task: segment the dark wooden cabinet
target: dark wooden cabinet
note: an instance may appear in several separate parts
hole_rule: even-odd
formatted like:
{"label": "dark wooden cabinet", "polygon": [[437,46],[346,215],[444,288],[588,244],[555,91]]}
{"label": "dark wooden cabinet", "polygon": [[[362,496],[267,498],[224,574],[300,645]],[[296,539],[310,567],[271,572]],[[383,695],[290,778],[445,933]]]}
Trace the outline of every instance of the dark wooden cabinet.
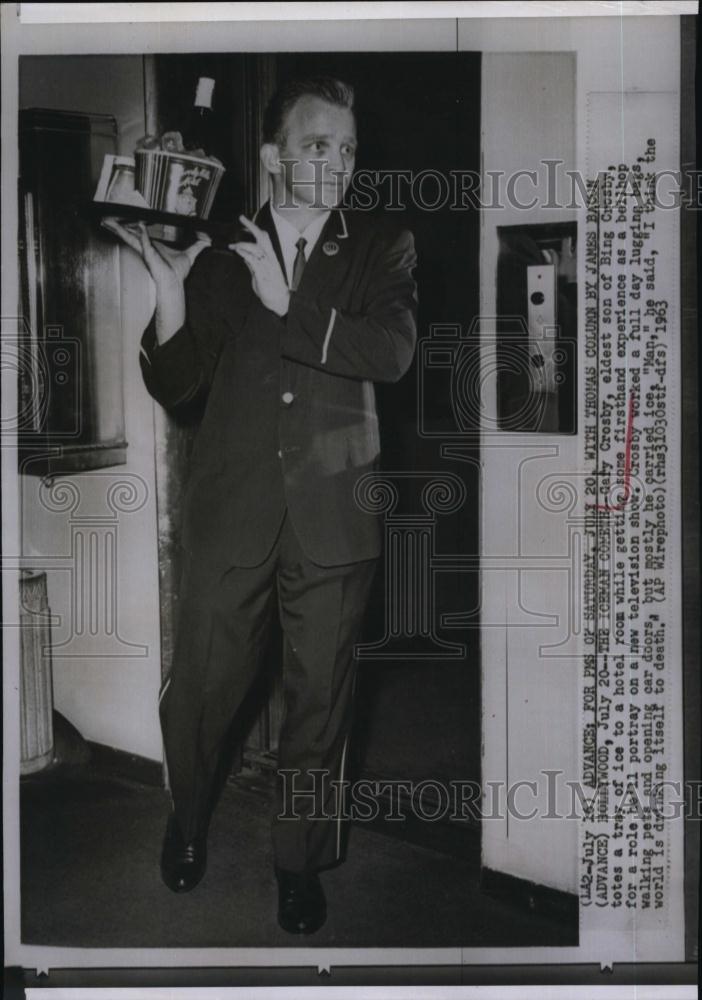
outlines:
{"label": "dark wooden cabinet", "polygon": [[88,211],[105,154],[116,152],[117,124],[112,116],[29,109],[20,112],[19,131],[20,157],[20,245],[22,318],[18,356],[20,418],[18,427],[20,456],[23,471],[41,474],[71,472],[126,463],[123,390],[121,304],[119,251],[114,237],[102,232]]}

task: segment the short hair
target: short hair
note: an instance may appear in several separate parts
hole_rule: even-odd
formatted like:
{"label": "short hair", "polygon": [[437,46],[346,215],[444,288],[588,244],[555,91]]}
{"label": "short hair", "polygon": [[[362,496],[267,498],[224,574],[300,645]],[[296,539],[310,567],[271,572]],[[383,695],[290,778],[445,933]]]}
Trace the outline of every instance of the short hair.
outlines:
{"label": "short hair", "polygon": [[297,101],[304,96],[314,96],[337,106],[353,110],[354,102],[354,91],[352,86],[342,80],[325,76],[317,76],[304,79],[287,81],[276,91],[267,104],[263,117],[262,134],[263,142],[284,145],[287,136],[285,126],[287,116]]}

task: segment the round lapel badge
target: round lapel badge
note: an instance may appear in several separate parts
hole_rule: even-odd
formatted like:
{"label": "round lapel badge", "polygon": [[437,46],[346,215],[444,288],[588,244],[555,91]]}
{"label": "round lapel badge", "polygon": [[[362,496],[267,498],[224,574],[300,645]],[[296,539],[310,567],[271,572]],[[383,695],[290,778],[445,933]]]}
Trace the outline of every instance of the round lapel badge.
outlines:
{"label": "round lapel badge", "polygon": [[339,245],[334,241],[328,241],[323,244],[323,252],[328,256],[332,256],[336,255],[339,251]]}

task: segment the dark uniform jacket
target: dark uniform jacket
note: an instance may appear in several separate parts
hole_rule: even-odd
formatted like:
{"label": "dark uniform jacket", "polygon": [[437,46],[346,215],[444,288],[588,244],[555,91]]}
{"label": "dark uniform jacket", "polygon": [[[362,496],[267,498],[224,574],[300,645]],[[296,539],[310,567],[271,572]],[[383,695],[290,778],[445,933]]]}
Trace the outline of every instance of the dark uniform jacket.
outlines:
{"label": "dark uniform jacket", "polygon": [[[360,506],[354,492],[359,477],[378,468],[379,435],[373,383],[399,380],[411,364],[416,340],[416,287],[411,273],[416,261],[412,235],[385,219],[340,209],[331,213],[307,263],[298,289],[291,293],[288,313],[282,319],[264,306],[252,290],[250,273],[238,255],[208,248],[200,253],[186,281],[187,322],[169,340],[158,346],[152,321],[142,337],[141,367],[148,391],[167,409],[189,404],[200,394],[207,394],[206,409],[195,439],[183,503],[182,546],[212,569],[259,565],[271,551],[286,508],[306,556],[321,566],[335,566],[379,556],[382,530],[377,516]],[[282,258],[268,204],[258,213],[257,224],[268,232],[281,262]]]}

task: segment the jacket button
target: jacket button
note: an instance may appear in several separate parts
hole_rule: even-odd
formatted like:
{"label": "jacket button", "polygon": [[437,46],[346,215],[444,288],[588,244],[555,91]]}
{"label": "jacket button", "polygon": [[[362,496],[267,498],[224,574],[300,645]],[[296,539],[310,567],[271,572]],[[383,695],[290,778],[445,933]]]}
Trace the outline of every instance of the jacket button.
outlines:
{"label": "jacket button", "polygon": [[286,405],[290,405],[293,401],[294,397],[293,393],[289,392],[282,393],[282,400]]}
{"label": "jacket button", "polygon": [[282,458],[282,451],[280,450],[279,449],[277,453],[278,457],[278,458]]}

